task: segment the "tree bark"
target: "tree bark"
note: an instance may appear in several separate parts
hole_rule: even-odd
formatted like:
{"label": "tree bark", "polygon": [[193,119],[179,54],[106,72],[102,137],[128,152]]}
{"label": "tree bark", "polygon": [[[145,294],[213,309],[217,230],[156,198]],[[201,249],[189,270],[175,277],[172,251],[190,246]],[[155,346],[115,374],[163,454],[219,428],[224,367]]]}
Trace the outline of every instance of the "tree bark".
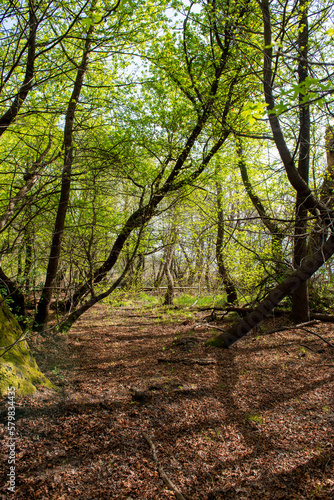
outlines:
{"label": "tree bark", "polygon": [[[309,175],[310,135],[310,114],[309,105],[303,102],[305,95],[301,93],[299,95],[299,123],[300,127],[299,140],[299,152],[298,171],[303,180],[308,184]],[[294,245],[294,268],[298,268],[307,254],[307,219],[308,211],[305,205],[303,196],[297,193],[296,202],[295,236]],[[299,5],[299,13],[300,17],[299,26],[298,46],[299,52],[299,62],[298,67],[299,85],[304,82],[308,75],[308,4],[307,0],[300,0]],[[308,284],[306,280],[293,292],[292,301],[292,317],[298,323],[302,323],[309,320],[309,303]]]}

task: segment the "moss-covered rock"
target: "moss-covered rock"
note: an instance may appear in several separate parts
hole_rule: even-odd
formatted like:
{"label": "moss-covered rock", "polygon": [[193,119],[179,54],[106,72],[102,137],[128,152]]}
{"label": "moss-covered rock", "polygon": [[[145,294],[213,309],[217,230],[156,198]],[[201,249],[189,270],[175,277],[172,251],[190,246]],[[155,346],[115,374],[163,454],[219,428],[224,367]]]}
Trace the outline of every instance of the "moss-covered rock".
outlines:
{"label": "moss-covered rock", "polygon": [[[3,396],[8,393],[8,387],[15,387],[17,394],[24,395],[35,392],[38,385],[53,387],[52,383],[45,377],[39,369],[35,360],[26,341],[18,342],[18,343],[3,355],[4,350],[0,349],[0,395]],[[17,321],[5,303],[0,296],[0,347],[8,346],[12,344],[22,335],[22,331]]]}

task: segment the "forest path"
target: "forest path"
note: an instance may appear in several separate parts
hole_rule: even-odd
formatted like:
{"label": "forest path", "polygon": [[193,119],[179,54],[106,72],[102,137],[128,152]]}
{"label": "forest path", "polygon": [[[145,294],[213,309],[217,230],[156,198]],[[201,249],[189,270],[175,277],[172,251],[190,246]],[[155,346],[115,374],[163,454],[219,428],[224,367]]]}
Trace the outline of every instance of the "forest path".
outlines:
{"label": "forest path", "polygon": [[[18,399],[16,429],[16,499],[133,499],[162,500],[176,497],[160,479],[143,432],[151,437],[156,447],[157,455],[165,472],[188,500],[221,499],[334,499],[334,409],[333,404],[334,352],[317,338],[295,329],[268,336],[253,334],[226,351],[204,346],[204,341],[212,337],[212,329],[196,326],[195,321],[187,319],[189,313],[171,309],[135,307],[110,308],[99,304],[76,323],[68,334],[34,342],[33,348],[42,371],[60,387],[59,394],[44,389],[32,396]],[[333,325],[319,324],[313,329],[333,342]],[[0,498],[7,498],[5,490],[7,463],[4,453],[1,466],[4,473]],[[6,437],[5,421],[0,431]]]}

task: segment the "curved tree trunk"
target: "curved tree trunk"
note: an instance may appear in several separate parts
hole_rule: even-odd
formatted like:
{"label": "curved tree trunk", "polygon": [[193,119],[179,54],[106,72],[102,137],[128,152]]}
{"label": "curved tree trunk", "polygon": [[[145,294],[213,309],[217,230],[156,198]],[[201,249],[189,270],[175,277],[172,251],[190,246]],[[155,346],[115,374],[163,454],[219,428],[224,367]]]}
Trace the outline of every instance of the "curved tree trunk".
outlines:
{"label": "curved tree trunk", "polygon": [[275,263],[276,273],[279,276],[283,274],[283,269],[284,265],[283,261],[282,242],[284,235],[282,230],[277,223],[270,218],[260,198],[255,193],[249,178],[245,161],[243,157],[242,144],[241,139],[237,137],[237,145],[238,163],[244,187],[254,207],[258,213],[265,227],[269,230],[271,237],[272,258]]}

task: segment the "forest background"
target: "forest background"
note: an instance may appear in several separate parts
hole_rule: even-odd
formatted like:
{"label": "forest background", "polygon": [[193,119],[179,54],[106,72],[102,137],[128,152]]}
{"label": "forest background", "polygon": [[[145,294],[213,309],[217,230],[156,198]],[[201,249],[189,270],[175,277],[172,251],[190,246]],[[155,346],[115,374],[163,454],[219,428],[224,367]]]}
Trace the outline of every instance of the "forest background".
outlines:
{"label": "forest background", "polygon": [[333,274],[329,259],[334,252],[333,221],[333,186],[334,140],[332,129],[333,66],[333,5],[323,1],[172,1],[64,2],[31,0],[27,2],[1,2],[0,201],[1,294],[26,331],[47,332],[51,309],[57,313],[51,328],[64,331],[92,306],[121,289],[139,290],[166,286],[165,304],[172,304],[175,288],[213,294],[212,306],[221,304],[257,306],[257,310],[217,343],[226,347],[244,335],[284,298],[296,322],[308,321],[311,308],[327,310],[331,306]]}

